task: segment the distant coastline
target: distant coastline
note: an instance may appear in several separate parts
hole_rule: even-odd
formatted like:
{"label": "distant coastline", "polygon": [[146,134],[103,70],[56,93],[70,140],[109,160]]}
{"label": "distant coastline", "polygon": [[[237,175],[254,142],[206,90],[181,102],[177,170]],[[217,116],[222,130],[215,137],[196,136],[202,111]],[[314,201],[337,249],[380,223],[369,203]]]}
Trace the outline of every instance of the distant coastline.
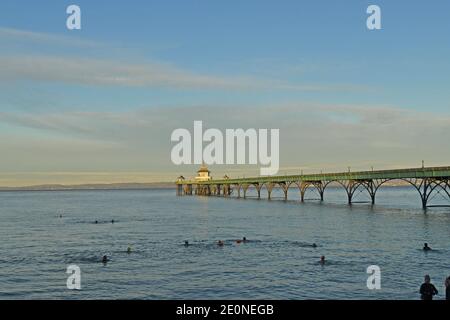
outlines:
{"label": "distant coastline", "polygon": [[155,183],[123,183],[101,184],[90,184],[70,185],[52,184],[40,185],[17,187],[0,187],[0,192],[3,191],[55,191],[88,190],[131,190],[154,189],[163,189],[174,188],[174,183],[170,182],[157,182]]}
{"label": "distant coastline", "polygon": [[[100,184],[87,184],[71,185],[53,184],[37,185],[18,187],[0,187],[0,192],[5,191],[65,191],[88,190],[135,190],[158,189],[170,189],[174,188],[174,182],[166,182],[144,183],[132,183],[122,183]],[[410,184],[406,182],[400,180],[398,181],[389,181],[384,184],[384,186],[389,187],[401,187],[410,186]],[[333,183],[328,186],[331,187],[341,187],[337,184],[333,184]]]}

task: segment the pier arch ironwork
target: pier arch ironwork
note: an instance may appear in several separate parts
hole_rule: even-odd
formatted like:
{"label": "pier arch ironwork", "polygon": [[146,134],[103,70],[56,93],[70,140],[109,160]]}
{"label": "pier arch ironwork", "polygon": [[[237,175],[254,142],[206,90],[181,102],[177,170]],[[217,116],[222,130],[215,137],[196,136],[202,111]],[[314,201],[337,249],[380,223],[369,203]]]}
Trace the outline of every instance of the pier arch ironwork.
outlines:
{"label": "pier arch ironwork", "polygon": [[305,194],[308,189],[315,189],[323,202],[325,190],[330,183],[334,182],[342,186],[346,191],[348,203],[351,204],[357,191],[365,190],[369,194],[372,204],[375,204],[377,190],[388,181],[399,180],[405,181],[414,187],[418,192],[424,209],[431,206],[430,202],[439,194],[450,202],[450,167],[423,167],[420,168],[351,172],[300,175],[259,177],[235,179],[231,179],[225,175],[224,179],[203,181],[187,180],[181,176],[176,181],[176,192],[179,196],[184,195],[221,196],[228,197],[234,193],[238,198],[247,196],[247,190],[251,186],[256,189],[258,198],[261,198],[261,190],[266,187],[268,199],[272,199],[273,188],[280,188],[283,192],[286,201],[289,189],[294,183],[300,191],[300,200],[305,201]]}

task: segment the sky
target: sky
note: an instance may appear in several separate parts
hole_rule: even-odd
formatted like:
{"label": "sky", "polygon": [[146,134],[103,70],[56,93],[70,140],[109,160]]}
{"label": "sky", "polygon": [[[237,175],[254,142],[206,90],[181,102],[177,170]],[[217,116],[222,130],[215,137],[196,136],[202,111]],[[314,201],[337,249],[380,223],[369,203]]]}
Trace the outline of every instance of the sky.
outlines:
{"label": "sky", "polygon": [[[420,166],[423,159],[427,165],[449,165],[450,152],[448,134],[450,126],[450,4],[447,0],[425,1],[350,0],[346,1],[253,1],[206,1],[123,1],[1,0],[0,8],[0,186],[17,186],[54,183],[63,184],[172,181],[181,174],[188,177],[195,174],[197,165],[174,165],[171,161],[171,132],[178,128],[193,129],[193,120],[202,120],[206,128],[280,128],[280,175],[303,172],[362,170]],[[259,165],[215,165],[210,168],[214,175],[244,176],[259,175]],[[82,30],[67,30],[66,7],[76,3],[81,9]],[[367,8],[371,3],[381,7],[382,29],[369,31],[366,26]]]}

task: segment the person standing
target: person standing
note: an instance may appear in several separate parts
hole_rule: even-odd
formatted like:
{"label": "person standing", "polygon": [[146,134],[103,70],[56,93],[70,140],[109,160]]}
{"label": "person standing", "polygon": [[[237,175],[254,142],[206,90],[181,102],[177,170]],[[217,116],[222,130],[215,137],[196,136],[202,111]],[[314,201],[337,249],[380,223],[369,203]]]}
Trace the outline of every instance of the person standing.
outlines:
{"label": "person standing", "polygon": [[450,276],[448,277],[447,277],[445,281],[446,295],[446,300],[450,300]]}
{"label": "person standing", "polygon": [[436,295],[438,294],[438,290],[436,288],[431,282],[430,276],[429,275],[425,275],[424,279],[424,283],[421,285],[420,289],[421,299],[424,300],[432,300],[434,295]]}

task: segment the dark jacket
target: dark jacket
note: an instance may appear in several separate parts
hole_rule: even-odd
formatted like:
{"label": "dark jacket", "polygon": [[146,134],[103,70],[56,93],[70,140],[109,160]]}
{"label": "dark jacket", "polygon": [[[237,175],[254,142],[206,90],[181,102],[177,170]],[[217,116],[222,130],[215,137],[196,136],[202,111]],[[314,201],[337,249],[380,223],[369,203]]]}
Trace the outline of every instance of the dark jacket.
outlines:
{"label": "dark jacket", "polygon": [[434,285],[430,283],[423,283],[420,288],[421,299],[424,300],[432,300],[434,295],[438,294],[438,291]]}

